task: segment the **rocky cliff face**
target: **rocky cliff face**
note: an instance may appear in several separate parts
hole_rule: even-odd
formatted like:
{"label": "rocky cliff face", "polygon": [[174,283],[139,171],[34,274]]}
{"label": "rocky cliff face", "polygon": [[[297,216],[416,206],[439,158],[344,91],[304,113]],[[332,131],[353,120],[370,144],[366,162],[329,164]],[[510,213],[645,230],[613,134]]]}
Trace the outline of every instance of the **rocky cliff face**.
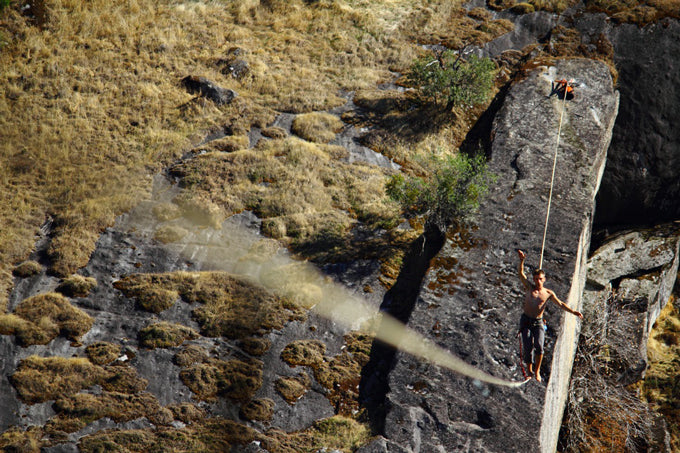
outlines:
{"label": "rocky cliff face", "polygon": [[621,94],[621,103],[608,157],[607,168],[597,200],[597,224],[603,227],[614,227],[618,225],[654,224],[675,220],[680,217],[680,181],[677,176],[680,169],[680,131],[674,126],[680,103],[680,90],[675,76],[678,72],[676,56],[680,50],[680,20],[665,19],[642,28],[632,25],[623,25],[609,29],[607,33],[615,52],[614,60],[619,72],[618,87]]}
{"label": "rocky cliff face", "polygon": [[[451,235],[428,273],[408,324],[470,363],[494,375],[519,380],[523,378],[518,365],[517,324],[521,310],[522,294],[516,272],[518,247],[528,251],[531,264],[538,264],[558,125],[563,104],[556,96],[550,97],[551,81],[557,78],[576,78],[582,85],[575,100],[565,103],[552,208],[543,267],[549,276],[547,284],[571,306],[577,309],[584,286],[593,208],[618,107],[618,93],[613,89],[607,66],[590,60],[568,60],[549,67],[538,67],[511,88],[494,123],[490,167],[499,177],[480,213],[475,227]],[[415,452],[420,451],[554,451],[578,334],[578,324],[574,316],[566,316],[551,307],[544,373],[547,387],[532,380],[519,391],[483,385],[397,352],[389,377],[383,438],[363,451]]]}

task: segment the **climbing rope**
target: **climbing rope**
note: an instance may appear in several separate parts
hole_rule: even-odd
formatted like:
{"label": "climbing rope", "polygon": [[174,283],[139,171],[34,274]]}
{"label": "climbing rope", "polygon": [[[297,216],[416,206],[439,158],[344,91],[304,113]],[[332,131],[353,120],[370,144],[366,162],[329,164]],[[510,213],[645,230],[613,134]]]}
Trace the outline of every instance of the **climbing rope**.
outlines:
{"label": "climbing rope", "polygon": [[542,269],[543,265],[542,266],[543,261],[546,238],[548,226],[551,204],[556,166],[558,151],[564,112],[566,108],[567,90],[568,85],[565,83],[562,107],[559,123],[555,148],[549,194],[545,222],[542,242],[538,269]]}

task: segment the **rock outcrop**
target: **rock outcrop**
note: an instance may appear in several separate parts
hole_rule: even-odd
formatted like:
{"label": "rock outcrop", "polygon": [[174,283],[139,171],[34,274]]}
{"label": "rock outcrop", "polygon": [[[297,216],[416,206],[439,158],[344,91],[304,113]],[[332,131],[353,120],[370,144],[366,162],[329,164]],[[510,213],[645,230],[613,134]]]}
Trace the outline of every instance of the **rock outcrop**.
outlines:
{"label": "rock outcrop", "polygon": [[587,286],[583,296],[583,302],[586,307],[593,301],[613,292],[618,304],[629,309],[631,320],[626,324],[631,326],[631,332],[621,333],[622,337],[638,351],[638,357],[634,360],[627,358],[636,365],[624,370],[617,380],[625,385],[636,382],[643,378],[647,363],[647,344],[651,330],[660,312],[669,300],[676,280],[679,262],[680,226],[673,224],[652,229],[622,233],[609,240],[594,252],[588,262]]}
{"label": "rock outcrop", "polygon": [[[549,97],[552,79],[578,77],[582,85],[575,100],[565,103],[550,221],[545,250],[544,267],[548,275],[548,285],[571,306],[578,309],[584,285],[594,200],[600,181],[618,105],[618,94],[613,88],[607,66],[590,60],[567,60],[550,67],[538,67],[510,89],[493,125],[490,168],[499,177],[479,213],[477,226],[451,234],[428,274],[409,320],[409,325],[467,361],[491,374],[521,381],[516,334],[522,295],[516,273],[518,247],[528,251],[530,263],[539,259],[558,125],[563,104],[557,97]],[[552,306],[548,311],[549,327],[544,372],[547,387],[532,380],[519,390],[483,385],[398,352],[389,375],[383,438],[366,447],[363,451],[417,452],[484,451],[555,451],[579,327],[575,317],[565,316]]]}
{"label": "rock outcrop", "polygon": [[674,125],[680,111],[680,88],[675,77],[678,72],[676,55],[680,52],[680,21],[673,19],[665,19],[642,28],[634,25],[622,25],[608,29],[607,34],[614,48],[614,61],[619,72],[617,87],[621,94],[621,103],[608,156],[607,167],[597,199],[597,225],[604,227],[614,227],[618,225],[651,225],[680,219],[680,180],[677,176],[680,171],[680,131]]}

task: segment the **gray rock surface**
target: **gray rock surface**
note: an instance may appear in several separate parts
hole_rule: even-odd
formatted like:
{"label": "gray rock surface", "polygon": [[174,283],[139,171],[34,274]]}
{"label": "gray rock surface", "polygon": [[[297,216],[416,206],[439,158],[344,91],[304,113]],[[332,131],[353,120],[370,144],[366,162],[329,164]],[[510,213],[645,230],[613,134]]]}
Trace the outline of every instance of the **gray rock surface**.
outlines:
{"label": "gray rock surface", "polygon": [[608,157],[607,168],[597,199],[597,223],[606,228],[620,224],[649,225],[675,220],[680,218],[680,159],[680,129],[676,126],[680,108],[680,88],[677,83],[678,65],[677,56],[680,52],[680,21],[673,19],[666,19],[642,28],[633,25],[623,25],[611,28],[607,34],[614,47],[614,60],[619,73],[617,87],[621,94],[621,103]]}
{"label": "gray rock surface", "polygon": [[[630,324],[635,326],[635,331],[627,337],[627,341],[635,343],[639,352],[639,361],[646,363],[647,357],[647,346],[649,335],[658,316],[669,300],[676,281],[680,259],[680,224],[671,224],[652,229],[624,233],[607,242],[594,252],[588,262],[588,281],[596,281],[598,287],[589,287],[584,293],[584,304],[613,289],[621,305],[635,308],[635,312],[641,314]],[[635,382],[643,377],[645,366],[636,373],[632,373],[628,379]]]}
{"label": "gray rock surface", "polygon": [[620,234],[608,240],[606,246],[602,246],[592,253],[588,263],[588,281],[602,287],[622,277],[643,273],[648,273],[656,269],[664,267],[674,260],[677,252],[677,240],[673,239],[673,228],[664,235],[662,230],[636,231]]}
{"label": "gray rock surface", "polygon": [[[128,362],[148,384],[145,390],[153,394],[161,405],[195,401],[192,391],[179,379],[180,368],[171,361],[179,348],[144,349],[139,347],[137,333],[151,322],[166,321],[180,323],[199,330],[192,316],[192,306],[180,300],[158,315],[139,310],[135,302],[113,287],[113,283],[127,274],[218,270],[247,275],[257,280],[276,266],[290,265],[295,262],[282,247],[268,260],[252,259],[252,246],[264,239],[259,232],[259,221],[253,214],[246,212],[230,217],[218,229],[197,225],[188,219],[160,221],[153,214],[153,207],[171,202],[180,189],[161,175],[155,177],[152,197],[118,219],[115,225],[102,234],[87,266],[80,271],[81,275],[96,278],[98,285],[88,297],[72,299],[72,304],[82,309],[95,318],[94,326],[81,338],[82,346],[72,346],[66,339],[58,338],[45,345],[38,345],[25,348],[18,346],[13,336],[0,335],[0,368],[3,378],[0,388],[0,432],[11,426],[42,425],[55,415],[51,401],[31,405],[20,402],[7,377],[14,373],[20,361],[30,355],[72,357],[85,355],[84,349],[89,344],[105,340],[122,346],[135,354]],[[271,341],[271,347],[260,359],[263,363],[263,383],[254,398],[268,398],[275,402],[274,418],[259,429],[275,428],[290,432],[305,429],[315,421],[335,414],[324,389],[312,378],[312,387],[293,405],[288,403],[274,390],[274,381],[283,376],[296,376],[301,372],[312,374],[304,367],[291,367],[280,359],[281,350],[292,341],[306,338],[321,340],[327,345],[326,355],[333,356],[341,352],[343,336],[351,329],[310,312],[307,321],[291,321],[283,329],[271,331],[266,338]],[[343,288],[363,292],[361,281],[376,281],[380,263],[361,261],[326,271],[338,282],[348,282]],[[32,295],[56,288],[60,279],[44,274],[17,281],[12,297],[13,305]],[[237,342],[222,338],[202,337],[193,341],[223,360],[244,355]],[[54,451],[70,451],[80,438],[103,429],[130,428],[130,424],[116,422],[107,419],[94,422],[68,438],[71,442],[57,446]],[[220,397],[215,403],[199,403],[213,415],[239,420],[239,404]],[[185,237],[170,245],[154,240],[154,232],[169,223],[180,226],[188,232]],[[377,284],[375,292],[361,297],[377,306],[383,294]],[[141,419],[139,423],[151,426],[149,421]]]}
{"label": "gray rock surface", "polygon": [[[549,97],[551,79],[579,77],[582,81],[581,95],[566,103],[544,263],[550,287],[573,308],[578,308],[585,281],[585,263],[589,242],[593,207],[618,106],[618,93],[614,91],[607,66],[590,60],[557,61],[556,66],[538,68],[511,88],[495,121],[490,169],[499,176],[479,213],[477,226],[451,235],[428,274],[408,324],[471,364],[493,375],[521,381],[516,336],[522,294],[516,272],[518,247],[528,251],[530,264],[538,262],[558,124],[563,103],[555,97]],[[430,452],[441,451],[533,451],[554,452],[578,333],[577,319],[550,307],[547,352],[543,369],[547,387],[532,380],[519,390],[486,386],[398,352],[390,378],[384,432],[386,447],[380,451],[377,442],[368,451]]]}

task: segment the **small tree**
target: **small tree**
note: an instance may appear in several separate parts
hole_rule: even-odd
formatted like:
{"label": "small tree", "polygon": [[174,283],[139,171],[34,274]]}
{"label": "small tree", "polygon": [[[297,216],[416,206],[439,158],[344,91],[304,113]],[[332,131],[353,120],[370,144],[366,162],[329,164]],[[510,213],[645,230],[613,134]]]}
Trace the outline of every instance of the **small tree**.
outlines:
{"label": "small tree", "polygon": [[407,76],[408,82],[418,90],[421,97],[424,101],[432,101],[437,104],[446,102],[447,108],[463,105],[476,105],[485,102],[489,97],[492,90],[495,71],[495,65],[489,58],[479,58],[475,54],[466,59],[462,57],[463,51],[456,52],[449,50],[445,50],[417,59],[413,64]]}
{"label": "small tree", "polygon": [[436,227],[443,231],[455,221],[463,221],[478,209],[481,200],[488,190],[488,185],[494,177],[488,171],[485,157],[481,154],[471,158],[461,152],[444,157],[432,156],[423,162],[423,166],[430,175],[426,177],[395,175],[388,181],[386,188],[388,196],[399,203],[407,215],[425,216],[427,226]]}

